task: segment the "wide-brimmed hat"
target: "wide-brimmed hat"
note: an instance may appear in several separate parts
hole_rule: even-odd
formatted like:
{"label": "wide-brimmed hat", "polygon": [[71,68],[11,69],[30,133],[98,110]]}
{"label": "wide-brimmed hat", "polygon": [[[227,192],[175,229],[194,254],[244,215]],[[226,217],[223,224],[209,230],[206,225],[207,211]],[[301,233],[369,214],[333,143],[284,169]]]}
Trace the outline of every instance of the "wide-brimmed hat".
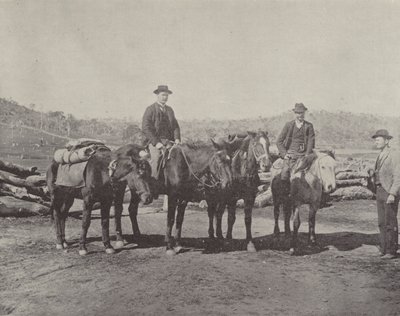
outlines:
{"label": "wide-brimmed hat", "polygon": [[376,132],[372,137],[372,138],[381,137],[382,137],[386,139],[391,139],[393,138],[386,129],[381,129],[377,131]]}
{"label": "wide-brimmed hat", "polygon": [[169,90],[167,85],[159,85],[157,89],[155,90],[154,91],[155,94],[159,94],[161,92],[167,92],[168,94],[172,94],[172,91]]}
{"label": "wide-brimmed hat", "polygon": [[308,110],[307,107],[305,107],[303,103],[296,103],[294,109],[292,110],[296,113],[303,113]]}

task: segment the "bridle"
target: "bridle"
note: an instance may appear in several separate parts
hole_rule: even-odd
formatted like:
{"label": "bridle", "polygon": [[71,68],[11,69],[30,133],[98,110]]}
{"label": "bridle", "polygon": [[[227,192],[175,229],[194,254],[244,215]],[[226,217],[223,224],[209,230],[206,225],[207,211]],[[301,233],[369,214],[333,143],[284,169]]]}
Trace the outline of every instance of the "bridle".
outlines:
{"label": "bridle", "polygon": [[[212,173],[209,166],[202,172],[200,174],[196,175],[191,166],[183,149],[181,146],[176,146],[180,148],[182,155],[184,158],[186,164],[187,164],[189,171],[194,178],[202,185],[209,188],[216,188],[220,186],[222,182]],[[208,171],[211,178],[211,185],[205,182],[200,178],[204,175],[207,174]],[[220,151],[219,150],[216,154],[220,153]]]}

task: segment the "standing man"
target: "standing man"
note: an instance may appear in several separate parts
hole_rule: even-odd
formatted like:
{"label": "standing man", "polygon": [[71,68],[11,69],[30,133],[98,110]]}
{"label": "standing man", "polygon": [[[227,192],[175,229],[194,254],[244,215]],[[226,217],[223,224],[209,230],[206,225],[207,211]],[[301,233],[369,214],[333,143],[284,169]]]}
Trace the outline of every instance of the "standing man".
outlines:
{"label": "standing man", "polygon": [[277,145],[280,155],[283,159],[283,164],[281,174],[281,179],[288,182],[290,178],[290,173],[297,161],[307,155],[312,154],[315,146],[315,135],[313,125],[309,122],[305,120],[305,113],[308,109],[301,103],[296,103],[293,110],[295,114],[295,119],[285,124],[283,129],[277,140]]}
{"label": "standing man", "polygon": [[180,144],[180,128],[175,116],[173,109],[169,106],[166,103],[171,92],[166,85],[160,85],[154,92],[157,96],[157,101],[148,107],[147,108],[143,116],[142,125],[142,129],[145,135],[149,140],[149,149],[151,157],[151,161],[150,162],[152,170],[152,177],[158,180],[159,172],[159,163],[162,154],[161,151],[166,144],[171,141]]}
{"label": "standing man", "polygon": [[376,197],[378,217],[378,224],[380,232],[380,251],[383,259],[391,259],[396,258],[398,246],[398,223],[397,218],[400,190],[400,153],[390,148],[389,143],[391,137],[386,129],[380,129],[371,137],[375,140],[376,148],[382,150],[377,158],[375,166],[374,178],[376,187]]}

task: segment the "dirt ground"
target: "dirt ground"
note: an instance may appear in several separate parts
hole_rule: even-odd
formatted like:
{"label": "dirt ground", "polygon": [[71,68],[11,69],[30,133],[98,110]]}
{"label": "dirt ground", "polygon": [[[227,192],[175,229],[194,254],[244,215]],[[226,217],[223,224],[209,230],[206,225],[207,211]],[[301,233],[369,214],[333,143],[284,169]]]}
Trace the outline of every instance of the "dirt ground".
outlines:
{"label": "dirt ground", "polygon": [[[186,213],[183,231],[185,252],[173,257],[166,257],[163,240],[166,222],[166,213],[158,210],[155,206],[140,208],[139,221],[143,237],[113,255],[107,255],[102,247],[99,215],[96,211],[89,232],[89,254],[85,257],[79,257],[77,249],[80,227],[79,213],[73,213],[67,223],[67,238],[72,244],[68,251],[55,250],[55,233],[48,217],[39,217],[20,219],[0,218],[0,314],[23,315],[395,315],[400,313],[400,259],[383,261],[378,257],[376,213],[374,201],[337,202],[331,207],[320,210],[317,215],[318,247],[311,248],[306,245],[307,215],[302,213],[301,240],[301,253],[297,256],[289,256],[288,245],[283,234],[279,243],[273,243],[273,215],[271,207],[253,210],[253,231],[257,253],[245,252],[243,211],[239,209],[234,232],[234,241],[222,241],[216,246],[207,239],[208,218],[204,210],[189,208]],[[125,206],[123,225],[125,233],[132,234]],[[73,209],[79,210],[81,204],[77,201]],[[114,224],[112,218],[110,231],[114,234]]]}

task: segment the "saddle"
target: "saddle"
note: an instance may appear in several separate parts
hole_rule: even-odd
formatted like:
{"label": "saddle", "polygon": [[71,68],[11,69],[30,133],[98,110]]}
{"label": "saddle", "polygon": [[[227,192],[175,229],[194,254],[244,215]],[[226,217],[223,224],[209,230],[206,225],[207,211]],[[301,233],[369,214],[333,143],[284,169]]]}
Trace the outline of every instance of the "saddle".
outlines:
{"label": "saddle", "polygon": [[291,172],[291,178],[297,177],[297,175],[300,175],[302,178],[309,169],[314,161],[317,157],[317,156],[314,152],[301,158],[297,160],[297,161]]}

